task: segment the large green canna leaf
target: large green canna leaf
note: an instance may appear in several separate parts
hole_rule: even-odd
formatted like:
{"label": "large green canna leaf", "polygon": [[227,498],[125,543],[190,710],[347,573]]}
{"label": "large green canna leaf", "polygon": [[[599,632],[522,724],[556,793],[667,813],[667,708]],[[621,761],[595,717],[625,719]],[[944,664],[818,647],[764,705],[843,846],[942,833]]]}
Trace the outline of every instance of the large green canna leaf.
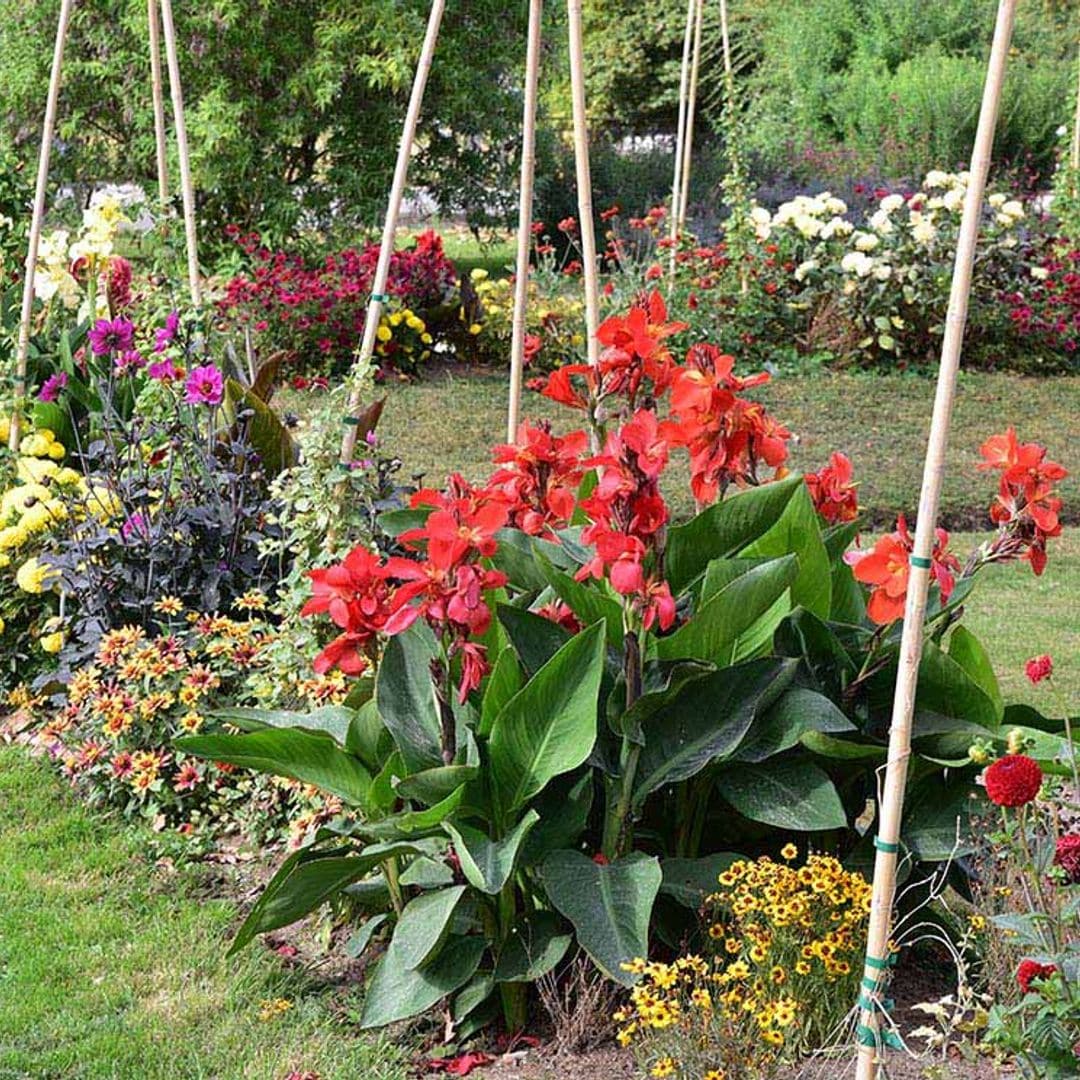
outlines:
{"label": "large green canna leaf", "polygon": [[756,712],[767,707],[790,683],[796,668],[795,660],[766,659],[755,661],[708,675],[685,684],[665,708],[655,713],[644,726],[645,744],[639,759],[634,790],[634,805],[640,807],[650,793],[665,785],[688,779],[713,762],[731,756],[739,746],[750,727]]}
{"label": "large green canna leaf", "polygon": [[983,645],[973,633],[962,625],[958,625],[950,632],[948,644],[948,656],[961,667],[993,703],[997,716],[999,726],[1004,716],[1004,700],[990,659]]}
{"label": "large green canna leaf", "polygon": [[231,378],[226,381],[226,396],[223,408],[230,419],[243,410],[250,410],[252,414],[247,421],[246,438],[259,454],[264,469],[271,478],[296,463],[297,451],[288,429],[282,422],[275,410],[237,381]]}
{"label": "large green canna leaf", "polygon": [[661,861],[662,877],[661,893],[671,897],[682,906],[697,912],[702,906],[705,897],[717,891],[719,884],[718,875],[743,856],[734,852],[721,852],[699,858],[666,858]]}
{"label": "large green canna leaf", "polygon": [[421,967],[434,957],[449,933],[452,920],[457,907],[467,892],[467,886],[458,885],[447,888],[424,892],[412,899],[404,908],[394,932],[393,942],[395,954],[399,962],[410,968]]}
{"label": "large green canna leaf", "polygon": [[[771,633],[790,609],[778,604],[798,574],[798,559],[793,555],[787,555],[756,566],[732,580],[707,600],[688,623],[671,635],[656,640],[656,656],[662,660],[686,659],[704,661],[723,667],[735,662],[741,643],[760,639],[763,632]],[[765,615],[768,625],[763,628],[759,622]]]}
{"label": "large green canna leaf", "polygon": [[570,607],[583,625],[590,625],[602,619],[605,623],[608,644],[617,649],[623,647],[623,606],[606,582],[587,584],[577,581],[569,574],[558,570],[545,563],[541,563],[548,583],[559,597]]}
{"label": "large green canna leaf", "polygon": [[421,1014],[467,983],[474,975],[487,946],[486,939],[470,936],[452,936],[447,939],[438,955],[428,966],[410,969],[403,961],[402,952],[395,934],[367,989],[361,1019],[361,1028],[380,1027]]}
{"label": "large green canna leaf", "polygon": [[604,627],[601,622],[571,638],[502,709],[493,723],[488,746],[491,769],[491,782],[496,802],[504,818],[522,807],[554,777],[572,770],[586,761],[596,739],[598,699],[604,661]]}
{"label": "large green canna leaf", "polygon": [[557,777],[532,803],[541,819],[526,837],[521,856],[521,865],[528,866],[542,861],[550,851],[575,846],[587,827],[594,795],[593,774],[588,768],[578,776]]}
{"label": "large green canna leaf", "polygon": [[956,856],[968,855],[973,849],[970,814],[975,803],[973,797],[977,790],[967,776],[959,775],[946,781],[939,773],[924,778],[909,786],[905,801],[906,810],[902,830],[902,841],[918,859],[937,863]]}
{"label": "large green canna leaf", "polygon": [[399,798],[413,800],[429,807],[436,805],[453,793],[460,787],[476,777],[479,772],[479,766],[461,765],[441,766],[415,773],[399,780],[391,779],[391,786]]}
{"label": "large green canna leaf", "polygon": [[706,568],[714,558],[735,554],[769,530],[779,519],[795,493],[805,486],[801,476],[793,476],[784,480],[744,491],[713,505],[686,523],[670,529],[665,554],[665,573],[674,594],[678,594],[688,587]]}
{"label": "large green canna leaf", "polygon": [[760,762],[795,746],[805,732],[838,733],[854,731],[855,727],[829,698],[805,687],[791,687],[771,706],[755,720],[735,755],[737,761]]}
{"label": "large green canna leaf", "polygon": [[487,894],[495,895],[500,892],[514,871],[524,839],[539,820],[539,814],[530,808],[512,830],[500,840],[494,842],[484,833],[463,823],[444,822],[443,827],[452,840],[466,879],[474,887]]}
{"label": "large green canna leaf", "polygon": [[[927,641],[924,645],[920,663],[916,702],[916,709],[929,711],[973,722],[991,730],[997,729],[1003,714],[991,693],[955,659],[941,650],[933,641]],[[966,662],[975,663],[973,656],[969,652],[964,658]]]}
{"label": "large green canna leaf", "polygon": [[822,618],[828,618],[831,610],[831,562],[821,533],[820,520],[805,484],[801,482],[793,492],[779,519],[761,536],[740,550],[740,556],[780,556],[793,552],[798,558],[798,574],[792,586],[792,598],[794,605],[800,605]]}
{"label": "large green canna leaf", "polygon": [[213,761],[221,761],[257,771],[299,780],[339,797],[351,806],[366,808],[372,781],[371,775],[357,758],[340,747],[330,735],[296,728],[267,728],[246,734],[214,734],[190,736],[175,740],[174,745],[183,752]]}
{"label": "large green canna leaf", "polygon": [[390,638],[385,648],[376,679],[376,701],[379,714],[391,733],[409,772],[415,772],[442,765],[439,711],[430,674],[430,663],[439,657],[439,649],[431,629],[419,618],[407,631]]}
{"label": "large green canna leaf", "polygon": [[541,877],[551,904],[574,925],[579,943],[601,970],[610,978],[625,985],[634,983],[634,977],[620,968],[621,963],[647,956],[649,921],[662,878],[659,860],[638,851],[602,867],[579,851],[565,850],[550,853],[542,866]]}
{"label": "large green canna leaf", "polygon": [[371,845],[358,855],[306,850],[297,851],[288,857],[268,884],[246,918],[229,949],[230,955],[243,947],[257,935],[288,925],[307,915],[352,883],[365,876],[385,860],[401,855],[416,853],[418,849],[409,843]]}
{"label": "large green canna leaf", "polygon": [[501,949],[495,969],[495,980],[499,982],[532,982],[551,971],[562,959],[572,943],[573,935],[553,912],[537,911],[519,919],[513,924]]}
{"label": "large green canna leaf", "polygon": [[266,728],[296,728],[328,734],[343,748],[347,745],[349,730],[356,711],[344,705],[330,705],[307,712],[240,707],[236,706],[216,709],[208,715],[212,718],[227,722],[244,730],[251,731]]}
{"label": "large green canna leaf", "polygon": [[484,737],[488,735],[501,708],[522,688],[524,677],[513,646],[508,645],[499,652],[487,682],[481,706],[480,718],[476,733],[478,737]]}
{"label": "large green canna leaf", "polygon": [[743,817],[779,828],[802,832],[820,831],[847,827],[848,823],[841,800],[830,778],[820,768],[808,761],[789,759],[760,765],[742,764],[722,767],[717,776],[717,790]]}
{"label": "large green canna leaf", "polygon": [[572,636],[568,630],[552,621],[530,611],[508,605],[498,605],[498,617],[506,630],[526,675],[531,675],[538,671]]}
{"label": "large green canna leaf", "polygon": [[561,545],[525,533],[516,529],[502,529],[495,535],[499,545],[491,561],[495,567],[506,573],[511,583],[519,590],[535,592],[544,588],[547,583],[547,573],[552,568],[576,570],[576,565]]}

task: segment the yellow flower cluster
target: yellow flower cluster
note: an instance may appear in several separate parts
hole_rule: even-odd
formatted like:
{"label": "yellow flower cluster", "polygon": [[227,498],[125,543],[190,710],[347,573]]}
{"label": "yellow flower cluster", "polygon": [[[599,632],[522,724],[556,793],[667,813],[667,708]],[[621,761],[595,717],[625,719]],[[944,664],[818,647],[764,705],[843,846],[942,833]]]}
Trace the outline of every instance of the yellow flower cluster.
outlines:
{"label": "yellow flower cluster", "polygon": [[711,959],[685,955],[668,964],[636,960],[623,967],[640,978],[626,1006],[615,1014],[620,1045],[634,1047],[648,1075],[693,1080],[718,1075],[729,1080],[756,1074],[781,1056],[790,1057],[822,1040],[847,1011],[857,992],[858,956],[864,946],[872,888],[860,874],[847,871],[835,857],[811,853],[801,867],[793,865],[799,854],[794,844],[784,847],[782,863],[766,857],[736,861],[718,877],[721,889],[706,902],[711,915],[705,930],[718,949]]}
{"label": "yellow flower cluster", "polygon": [[405,365],[417,358],[422,362],[430,358],[433,339],[424,320],[410,309],[406,309],[382,314],[376,334],[376,351],[379,356],[394,357],[396,363],[400,364],[404,361]]}

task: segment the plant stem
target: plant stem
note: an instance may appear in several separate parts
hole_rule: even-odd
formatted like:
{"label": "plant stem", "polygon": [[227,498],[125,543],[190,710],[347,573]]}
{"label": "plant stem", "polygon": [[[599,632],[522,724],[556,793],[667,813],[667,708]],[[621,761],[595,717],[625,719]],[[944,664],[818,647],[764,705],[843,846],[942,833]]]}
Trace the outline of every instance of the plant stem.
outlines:
{"label": "plant stem", "polygon": [[[605,818],[601,852],[610,860],[623,853],[631,837],[628,825],[635,775],[642,747],[624,733],[621,757],[622,765],[621,775],[614,789],[618,792],[614,809],[610,808]],[[642,684],[641,651],[640,639],[635,631],[627,630],[624,636],[624,669],[626,684],[626,708],[628,711],[641,695]]]}
{"label": "plant stem", "polygon": [[403,895],[399,878],[399,864],[396,856],[386,860],[382,864],[383,873],[386,880],[392,904],[396,915],[400,918],[404,905]]}

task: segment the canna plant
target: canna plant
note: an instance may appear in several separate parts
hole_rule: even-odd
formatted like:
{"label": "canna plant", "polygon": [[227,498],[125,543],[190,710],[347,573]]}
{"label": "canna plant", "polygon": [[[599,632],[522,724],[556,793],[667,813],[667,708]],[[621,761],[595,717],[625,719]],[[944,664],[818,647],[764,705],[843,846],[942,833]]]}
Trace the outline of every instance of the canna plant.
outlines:
{"label": "canna plant", "polygon": [[[614,981],[633,982],[624,962],[648,954],[650,939],[678,943],[693,931],[697,909],[738,852],[771,850],[800,832],[854,860],[868,858],[867,805],[875,796],[900,635],[893,607],[905,590],[908,542],[901,528],[884,548],[844,557],[859,525],[849,462],[840,454],[809,478],[785,473],[788,432],[745,393],[768,376],[737,377],[731,357],[699,344],[678,364],[665,343],[675,330],[657,293],[600,327],[601,363],[560,367],[539,387],[547,397],[584,412],[586,428],[560,436],[547,423],[523,424],[516,443],[495,449],[496,470],[482,487],[454,476],[443,491],[425,490],[380,521],[407,554],[384,558],[359,547],[338,564],[309,571],[313,594],[303,613],[329,616],[340,632],[315,659],[316,672],[337,668],[356,679],[346,703],[306,714],[237,710],[218,715],[234,727],[177,741],[185,753],[303,780],[339,797],[346,809],[281,866],[236,936],[235,949],[342,896],[369,915],[347,947],[357,956],[381,936],[388,942],[365,997],[363,1023],[375,1027],[417,1015],[446,997],[460,1036],[501,1015],[512,1032],[527,1021],[528,984],[556,969],[578,946]],[[949,857],[975,768],[951,743],[1015,720],[1003,706],[984,650],[957,621],[976,566],[1025,553],[1054,532],[1034,523],[1022,495],[963,577],[942,538],[921,677],[913,784],[920,786],[905,842],[917,860]],[[687,448],[697,515],[672,523],[659,483],[673,451]],[[868,608],[859,580],[874,586]]]}

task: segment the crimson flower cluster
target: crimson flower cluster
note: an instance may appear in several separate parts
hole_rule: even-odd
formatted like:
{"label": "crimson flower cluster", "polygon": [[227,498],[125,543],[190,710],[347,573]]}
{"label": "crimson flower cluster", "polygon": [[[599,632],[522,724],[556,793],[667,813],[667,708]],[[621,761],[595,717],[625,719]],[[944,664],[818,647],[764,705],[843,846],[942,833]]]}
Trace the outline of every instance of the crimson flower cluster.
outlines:
{"label": "crimson flower cluster", "polygon": [[1026,293],[1014,292],[1005,294],[1004,298],[1009,307],[1009,317],[1016,330],[1036,347],[1072,356],[1080,349],[1080,249],[1074,248],[1061,254],[1053,254],[1042,261]]}
{"label": "crimson flower cluster", "polygon": [[[256,333],[271,332],[276,347],[286,346],[295,359],[321,355],[331,362],[349,362],[363,328],[380,246],[372,243],[360,251],[349,249],[328,256],[320,263],[310,266],[301,255],[267,249],[256,232],[244,234],[235,226],[227,226],[226,233],[252,258],[251,272],[230,279],[218,309],[231,320],[251,327]],[[412,248],[392,254],[386,292],[416,310],[426,310],[446,302],[453,294],[458,272],[444,253],[441,236],[430,230],[418,236]]]}
{"label": "crimson flower cluster", "polygon": [[991,437],[979,447],[983,460],[978,467],[984,470],[994,470],[1000,473],[998,494],[990,508],[990,517],[999,527],[999,535],[985,556],[985,561],[1003,561],[1020,558],[1029,561],[1036,575],[1042,574],[1046,564],[1046,540],[1060,535],[1062,528],[1059,518],[1062,501],[1056,494],[1055,484],[1069,475],[1067,470],[1057,463],[1046,459],[1046,448],[1036,443],[1019,443],[1014,427],[1009,427],[1005,433]]}

